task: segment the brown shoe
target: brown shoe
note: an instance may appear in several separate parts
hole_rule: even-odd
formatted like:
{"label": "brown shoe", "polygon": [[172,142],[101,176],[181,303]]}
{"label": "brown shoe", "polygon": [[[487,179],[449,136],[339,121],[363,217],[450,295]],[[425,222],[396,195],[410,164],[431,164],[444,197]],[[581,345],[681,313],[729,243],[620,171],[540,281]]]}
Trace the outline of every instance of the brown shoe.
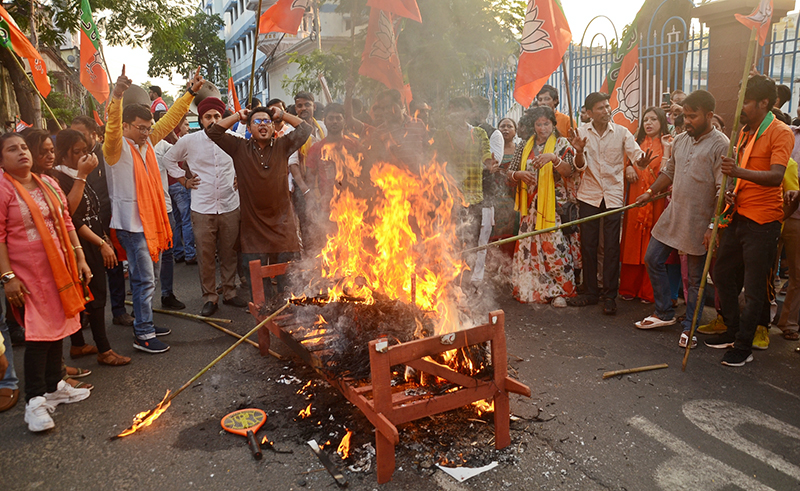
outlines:
{"label": "brown shoe", "polygon": [[74,346],[70,348],[70,359],[76,359],[85,356],[98,353],[98,350],[96,346],[87,344],[85,345],[76,347]]}
{"label": "brown shoe", "polygon": [[19,398],[19,389],[2,388],[0,391],[0,412],[6,411],[14,407],[17,402]]}
{"label": "brown shoe", "polygon": [[120,355],[116,353],[112,350],[108,350],[108,351],[97,355],[97,359],[98,363],[111,366],[120,366],[129,364],[131,362],[131,358]]}

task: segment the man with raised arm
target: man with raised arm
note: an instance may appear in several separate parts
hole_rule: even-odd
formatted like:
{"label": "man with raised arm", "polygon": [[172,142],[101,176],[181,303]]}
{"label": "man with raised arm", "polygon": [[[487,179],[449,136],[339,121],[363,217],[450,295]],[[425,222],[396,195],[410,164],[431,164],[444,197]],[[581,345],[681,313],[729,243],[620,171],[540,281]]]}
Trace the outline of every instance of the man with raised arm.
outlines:
{"label": "man with raised arm", "polygon": [[149,107],[139,104],[131,104],[122,109],[122,97],[133,82],[125,75],[125,65],[115,85],[108,109],[108,118],[103,146],[112,216],[110,225],[127,255],[134,313],[134,348],[150,353],[163,353],[170,347],[155,337],[171,333],[169,329],[155,327],[153,323],[152,300],[156,286],[154,265],[158,262],[161,252],[169,248],[172,236],[154,145],[173,130],[187,111],[195,94],[205,83],[198,67],[188,92],[178,99],[162,118],[154,125]]}

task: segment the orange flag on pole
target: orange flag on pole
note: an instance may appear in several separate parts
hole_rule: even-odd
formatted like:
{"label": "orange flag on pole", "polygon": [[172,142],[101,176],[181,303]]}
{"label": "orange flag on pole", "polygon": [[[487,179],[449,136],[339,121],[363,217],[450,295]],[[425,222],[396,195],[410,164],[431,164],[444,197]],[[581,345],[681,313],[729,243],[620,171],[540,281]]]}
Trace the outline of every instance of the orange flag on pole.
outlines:
{"label": "orange flag on pole", "polygon": [[765,44],[767,35],[772,22],[773,6],[773,0],[761,0],[759,5],[748,17],[740,14],[735,14],[735,19],[750,29],[754,28],[758,28],[758,39],[761,46]]}
{"label": "orange flag on pole", "polygon": [[395,89],[403,93],[405,88],[399,57],[397,51],[397,37],[395,33],[395,16],[391,13],[383,11],[377,8],[371,8],[365,46],[362,56],[362,61],[359,70],[359,74],[381,82],[390,89]]}
{"label": "orange flag on pole", "polygon": [[395,15],[411,19],[421,23],[422,19],[416,0],[368,0],[367,6],[395,14]]}
{"label": "orange flag on pole", "polygon": [[34,47],[24,34],[18,28],[8,12],[0,4],[0,47],[5,47],[11,49],[20,56],[27,59],[31,67],[33,81],[41,95],[46,98],[52,89],[47,74],[45,62],[41,55]]}
{"label": "orange flag on pole", "polygon": [[558,69],[572,39],[571,32],[561,5],[558,0],[529,0],[527,8],[521,43],[522,51],[519,58],[514,94],[515,99],[525,108],[529,107],[539,91],[553,72]]}
{"label": "orange flag on pole", "polygon": [[88,0],[81,0],[81,30],[80,53],[80,81],[98,102],[102,103],[107,100],[110,92],[107,73],[104,67],[101,53],[99,49],[100,45],[100,38],[98,30],[92,18],[90,5]]}
{"label": "orange flag on pole", "polygon": [[306,10],[306,8],[310,6],[311,0],[279,0],[261,15],[259,23],[259,33],[280,32],[296,35]]}

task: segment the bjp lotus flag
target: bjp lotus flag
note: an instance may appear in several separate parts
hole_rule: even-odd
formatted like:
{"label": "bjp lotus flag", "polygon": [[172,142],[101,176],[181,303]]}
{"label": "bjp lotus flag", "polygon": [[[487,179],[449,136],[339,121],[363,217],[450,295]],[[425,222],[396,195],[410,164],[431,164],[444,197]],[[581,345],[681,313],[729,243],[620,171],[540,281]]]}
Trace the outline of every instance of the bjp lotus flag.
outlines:
{"label": "bjp lotus flag", "polygon": [[33,81],[41,95],[46,98],[52,89],[47,74],[45,62],[40,53],[36,50],[28,39],[18,28],[8,12],[0,4],[0,46],[13,50],[19,56],[27,59],[31,67]]}
{"label": "bjp lotus flag", "polygon": [[100,38],[97,27],[92,18],[90,5],[88,0],[81,0],[81,30],[80,53],[80,81],[98,102],[102,103],[108,99],[109,93],[108,77],[103,64],[102,56],[99,49],[100,45]]}
{"label": "bjp lotus flag", "polygon": [[633,133],[637,132],[640,107],[640,93],[639,82],[640,76],[638,50],[639,36],[637,27],[639,23],[639,17],[645,9],[647,1],[628,28],[626,36],[622,39],[619,47],[613,58],[611,66],[600,91],[610,95],[609,101],[612,111],[612,121],[626,128]]}
{"label": "bjp lotus flag", "polygon": [[237,96],[232,76],[230,65],[228,67],[228,87],[227,100],[228,102],[227,107],[233,111],[237,112],[241,110],[241,106]]}
{"label": "bjp lotus flag", "polygon": [[309,7],[311,0],[278,0],[275,4],[261,15],[259,23],[259,33],[280,32],[296,35],[298,31],[307,7]]}
{"label": "bjp lotus flag", "polygon": [[740,14],[735,14],[735,19],[750,29],[757,28],[759,43],[762,47],[765,43],[768,32],[772,22],[773,6],[773,0],[761,0],[759,5],[748,17]]}
{"label": "bjp lotus flag", "polygon": [[381,82],[388,88],[397,90],[403,93],[405,87],[397,49],[397,37],[395,33],[394,14],[375,8],[371,8],[367,33],[359,74]]}
{"label": "bjp lotus flag", "polygon": [[558,0],[529,0],[527,8],[521,43],[522,51],[519,58],[514,95],[515,99],[525,108],[529,106],[552,73],[559,67],[571,41],[571,32],[561,5]]}
{"label": "bjp lotus flag", "polygon": [[367,6],[389,12],[398,16],[408,18],[421,23],[422,19],[416,0],[368,0]]}

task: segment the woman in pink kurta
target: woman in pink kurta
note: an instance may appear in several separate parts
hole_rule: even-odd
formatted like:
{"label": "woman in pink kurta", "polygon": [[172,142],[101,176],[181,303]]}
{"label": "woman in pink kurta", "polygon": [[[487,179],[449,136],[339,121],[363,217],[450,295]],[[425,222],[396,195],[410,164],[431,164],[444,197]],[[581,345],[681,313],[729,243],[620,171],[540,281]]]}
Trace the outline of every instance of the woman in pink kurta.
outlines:
{"label": "woman in pink kurta", "polygon": [[24,139],[17,134],[0,135],[0,163],[4,172],[0,179],[0,281],[13,308],[25,307],[26,350],[24,363],[25,371],[26,410],[25,419],[31,431],[42,431],[55,426],[49,414],[57,404],[85,399],[89,394],[88,389],[75,389],[61,380],[62,339],[80,329],[79,313],[83,308],[87,294],[83,292],[81,282],[91,278],[91,271],[87,265],[69,214],[66,198],[55,180],[47,176],[38,177],[31,173],[32,158]]}

